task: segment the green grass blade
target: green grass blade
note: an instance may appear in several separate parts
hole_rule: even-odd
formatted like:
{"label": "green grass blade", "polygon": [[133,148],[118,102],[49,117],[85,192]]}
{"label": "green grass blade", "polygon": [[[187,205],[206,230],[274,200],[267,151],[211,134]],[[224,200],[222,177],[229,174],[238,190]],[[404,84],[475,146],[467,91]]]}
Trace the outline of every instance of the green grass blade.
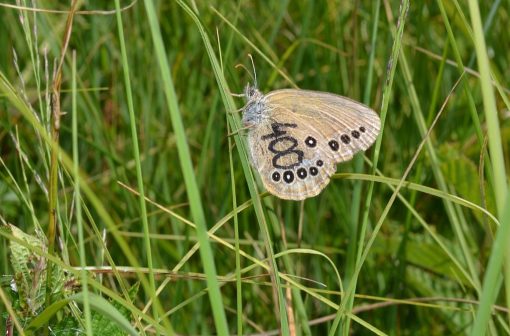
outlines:
{"label": "green grass blade", "polygon": [[209,290],[209,297],[211,304],[216,327],[216,332],[221,335],[228,334],[228,329],[220,291],[212,249],[209,242],[207,234],[207,227],[198,186],[195,177],[184,128],[180,113],[173,82],[161,34],[154,4],[150,0],[144,1],[147,14],[155,50],[155,55],[161,72],[161,76],[164,86],[164,90],[172,123],[173,129],[175,133],[180,165],[184,178],[192,215],[196,224],[198,238],[200,243],[200,254],[205,272],[207,283]]}
{"label": "green grass blade", "polygon": [[491,72],[480,14],[478,1],[474,0],[468,1],[474,35],[474,42],[479,70],[484,109],[488,130],[487,134],[489,141],[489,150],[491,157],[493,174],[495,182],[494,189],[498,213],[502,213],[508,190],[507,188],[504,158],[501,138],[502,140],[499,122],[498,111],[496,105],[494,90],[491,78]]}
{"label": "green grass blade", "polygon": [[[125,41],[123,25],[120,8],[120,0],[115,0],[117,26],[121,52],[123,73],[124,73],[124,80],[129,116],[134,160],[135,158],[136,176],[139,195],[140,216],[142,220],[142,225],[144,236],[144,243],[145,253],[147,260],[147,264],[149,271],[149,295],[153,302],[157,300],[155,280],[154,278],[151,241],[149,236],[150,232],[147,215],[147,210],[145,200],[144,182],[141,164],[139,144],[137,132],[138,132],[137,126],[138,124],[134,110],[130,74]],[[158,319],[157,305],[153,305],[153,310],[154,318]]]}
{"label": "green grass blade", "polygon": [[76,101],[76,53],[73,49],[72,58],[72,122],[73,162],[73,171],[75,182],[75,192],[76,218],[78,233],[80,256],[80,264],[82,269],[81,274],[81,281],[83,297],[84,313],[85,331],[88,336],[92,336],[91,313],[90,308],[88,282],[88,274],[85,267],[87,266],[84,242],[83,223],[81,203],[80,178],[79,171],[78,135],[78,119]]}
{"label": "green grass blade", "polygon": [[501,287],[498,283],[501,276],[501,272],[504,261],[508,254],[510,239],[510,197],[508,197],[504,205],[502,214],[500,220],[501,225],[498,230],[493,244],[487,270],[484,277],[482,292],[473,327],[470,334],[474,336],[485,335],[487,327],[489,323],[493,307],[496,301],[498,292]]}

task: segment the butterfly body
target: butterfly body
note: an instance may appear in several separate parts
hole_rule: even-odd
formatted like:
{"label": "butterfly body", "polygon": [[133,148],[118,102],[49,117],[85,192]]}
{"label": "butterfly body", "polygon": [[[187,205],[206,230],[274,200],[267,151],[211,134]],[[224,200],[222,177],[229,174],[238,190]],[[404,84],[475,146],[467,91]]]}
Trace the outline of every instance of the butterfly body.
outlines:
{"label": "butterfly body", "polygon": [[350,99],[330,93],[314,91],[291,89],[276,90],[264,95],[256,87],[248,85],[245,90],[246,105],[243,109],[243,125],[249,128],[248,139],[251,161],[261,176],[264,185],[269,192],[283,199],[300,200],[317,195],[323,190],[336,170],[336,164],[351,159],[356,152],[367,149],[375,140],[380,130],[380,119],[374,111],[364,105]]}

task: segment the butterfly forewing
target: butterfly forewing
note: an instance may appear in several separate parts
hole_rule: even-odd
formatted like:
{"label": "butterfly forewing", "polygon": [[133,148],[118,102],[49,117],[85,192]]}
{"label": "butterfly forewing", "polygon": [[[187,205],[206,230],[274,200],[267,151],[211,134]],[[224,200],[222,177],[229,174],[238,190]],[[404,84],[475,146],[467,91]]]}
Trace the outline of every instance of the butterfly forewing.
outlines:
{"label": "butterfly forewing", "polygon": [[287,113],[292,113],[294,118],[302,118],[309,121],[311,127],[318,128],[321,133],[330,139],[333,150],[336,146],[334,141],[338,142],[338,151],[334,154],[336,162],[350,160],[355,153],[361,150],[365,150],[373,144],[380,130],[380,120],[376,112],[364,105],[348,98],[329,93],[305,90],[285,89],[270,92],[266,97],[271,117],[280,112]]}

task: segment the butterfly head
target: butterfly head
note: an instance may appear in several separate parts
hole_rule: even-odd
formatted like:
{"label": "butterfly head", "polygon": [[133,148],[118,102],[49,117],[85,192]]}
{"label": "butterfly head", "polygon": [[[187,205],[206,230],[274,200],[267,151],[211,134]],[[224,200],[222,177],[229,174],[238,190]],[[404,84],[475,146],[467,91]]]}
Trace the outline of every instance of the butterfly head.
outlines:
{"label": "butterfly head", "polygon": [[253,85],[249,83],[245,85],[244,92],[244,96],[246,101],[248,102],[251,100],[257,99],[257,97],[259,97],[263,96],[261,92],[258,89],[256,85],[257,84]]}
{"label": "butterfly head", "polygon": [[257,89],[256,85],[247,84],[244,90],[244,96],[246,101],[246,105],[243,109],[243,116],[242,120],[245,127],[249,127],[254,126],[258,124],[265,118],[267,113],[266,108],[265,98],[263,94]]}

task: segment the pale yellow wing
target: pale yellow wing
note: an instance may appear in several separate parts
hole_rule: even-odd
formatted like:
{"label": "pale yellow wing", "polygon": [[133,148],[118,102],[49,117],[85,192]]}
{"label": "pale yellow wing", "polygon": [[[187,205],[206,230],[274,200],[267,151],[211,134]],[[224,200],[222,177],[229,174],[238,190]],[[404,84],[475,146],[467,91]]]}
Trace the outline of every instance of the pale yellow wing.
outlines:
{"label": "pale yellow wing", "polygon": [[[268,107],[270,111],[270,117],[276,117],[281,114],[291,114],[293,119],[300,120],[328,138],[328,144],[331,148],[336,162],[340,162],[350,160],[356,152],[365,150],[373,144],[380,130],[380,119],[376,112],[363,104],[342,96],[324,92],[290,89],[271,91],[266,97]],[[337,142],[339,150],[334,150]]]}
{"label": "pale yellow wing", "polygon": [[283,199],[300,200],[317,195],[329,183],[330,177],[336,170],[336,163],[348,160],[358,151],[367,149],[375,140],[380,128],[379,118],[373,110],[361,104],[346,98],[328,93],[290,89],[270,92],[265,98],[264,118],[247,134],[253,164],[260,174],[265,187],[271,193]]}

